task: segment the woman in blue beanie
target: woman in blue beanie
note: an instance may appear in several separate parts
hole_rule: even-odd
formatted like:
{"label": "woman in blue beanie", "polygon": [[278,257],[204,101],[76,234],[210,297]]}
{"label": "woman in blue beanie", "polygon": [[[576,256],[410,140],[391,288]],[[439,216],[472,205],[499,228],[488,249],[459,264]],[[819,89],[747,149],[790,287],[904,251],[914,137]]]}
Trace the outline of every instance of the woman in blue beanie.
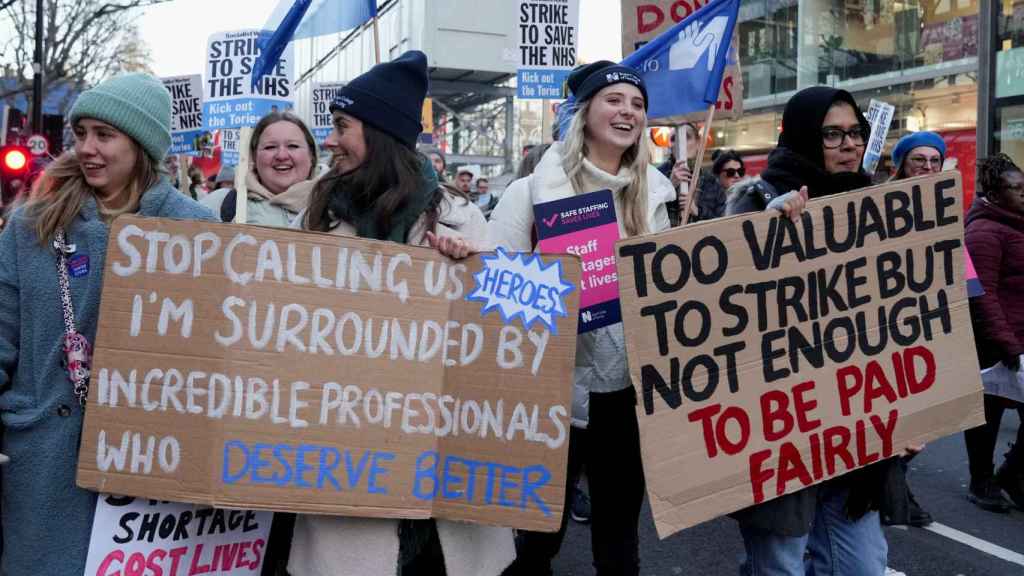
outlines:
{"label": "woman in blue beanie", "polygon": [[[390,62],[377,65],[342,88],[330,105],[334,128],[324,145],[332,152],[331,170],[315,184],[307,211],[297,217],[295,226],[313,231],[424,246],[441,238],[457,238],[481,244],[486,238],[486,222],[480,210],[465,197],[440,184],[430,160],[414,150],[421,129],[420,116],[428,84],[426,56],[420,51],[411,51]],[[356,576],[496,576],[513,560],[514,547],[511,529],[441,520],[395,520],[313,515],[297,515],[287,571],[293,576],[351,575]]]}
{"label": "woman in blue beanie", "polygon": [[[646,138],[648,101],[645,83],[636,71],[604,60],[576,68],[567,80],[577,104],[563,142],[555,142],[544,154],[531,176],[512,182],[491,214],[488,231],[492,244],[514,251],[535,250],[533,205],[604,189],[611,190],[621,238],[668,230],[670,223],[666,203],[676,199],[676,193],[669,180],[650,164]],[[597,576],[639,574],[638,520],[645,489],[641,458],[635,393],[628,376],[622,324],[616,324],[578,335],[577,343],[572,426],[570,436],[568,485],[573,487],[581,465],[586,467],[591,500],[591,544]],[[561,528],[557,533],[520,532],[517,560],[507,575],[551,575],[551,561],[561,546],[570,505],[567,500]]]}
{"label": "woman in blue beanie", "polygon": [[[35,574],[79,576],[84,572],[97,494],[76,487],[75,478],[84,403],[88,388],[88,351],[95,338],[109,225],[120,214],[211,220],[212,214],[172,187],[158,170],[171,142],[170,95],[159,80],[147,74],[131,74],[111,79],[81,94],[69,113],[75,139],[74,148],[51,163],[37,183],[28,203],[15,211],[0,237],[0,380],[0,416],[3,426],[2,452],[11,458],[2,469],[2,507],[3,541],[0,574]],[[75,337],[66,340],[65,312],[69,307],[73,312]],[[75,372],[73,376],[63,366],[67,355]]]}
{"label": "woman in blue beanie", "polygon": [[894,147],[892,154],[894,173],[892,180],[896,180],[940,172],[946,155],[946,144],[940,135],[934,132],[926,131],[920,131],[903,136]]}

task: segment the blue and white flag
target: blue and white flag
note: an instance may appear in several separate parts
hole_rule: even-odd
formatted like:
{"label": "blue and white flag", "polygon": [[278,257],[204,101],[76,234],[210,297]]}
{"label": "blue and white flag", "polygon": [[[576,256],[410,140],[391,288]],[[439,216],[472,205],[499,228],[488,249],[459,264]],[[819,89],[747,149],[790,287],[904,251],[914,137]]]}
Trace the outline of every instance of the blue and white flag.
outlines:
{"label": "blue and white flag", "polygon": [[651,41],[623,60],[622,64],[638,70],[643,78],[649,95],[648,119],[661,119],[688,114],[706,109],[717,101],[739,11],[739,0],[713,0]]}
{"label": "blue and white flag", "polygon": [[[644,80],[649,99],[648,119],[669,122],[683,121],[679,117],[706,109],[717,101],[725,69],[729,61],[729,53],[734,29],[738,19],[739,0],[713,0],[651,41],[623,60],[621,64],[636,69]],[[567,134],[576,106],[575,99],[571,96],[558,107],[556,118],[559,129],[559,141]]]}
{"label": "blue and white flag", "polygon": [[261,38],[260,46],[261,52],[254,65],[253,86],[257,84],[260,78],[275,66],[286,45],[293,40],[307,38],[349,30],[358,27],[377,15],[376,0],[280,0],[264,27],[264,31],[272,31],[269,37]]}

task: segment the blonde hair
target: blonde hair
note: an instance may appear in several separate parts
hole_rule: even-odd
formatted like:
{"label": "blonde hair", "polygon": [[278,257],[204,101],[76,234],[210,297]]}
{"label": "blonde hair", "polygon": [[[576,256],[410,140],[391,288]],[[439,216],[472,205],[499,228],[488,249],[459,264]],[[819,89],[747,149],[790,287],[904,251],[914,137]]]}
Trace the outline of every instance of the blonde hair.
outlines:
{"label": "blonde hair", "polygon": [[[630,184],[616,193],[620,195],[622,210],[623,227],[629,237],[647,233],[647,171],[650,155],[646,137],[647,125],[646,115],[644,115],[640,127],[638,140],[622,154],[621,165],[626,166],[632,175]],[[577,107],[573,114],[570,126],[564,139],[562,165],[576,193],[584,192],[582,177],[583,160],[589,152],[585,133],[586,117],[593,99],[591,98]]]}
{"label": "blonde hair", "polygon": [[[51,243],[58,229],[68,229],[89,196],[97,197],[97,191],[86,182],[81,166],[73,150],[69,150],[50,163],[34,185],[26,209],[28,215],[35,220],[35,230],[41,245],[46,246]],[[114,211],[101,210],[104,217],[111,220],[121,214],[136,211],[143,193],[153,187],[159,180],[157,165],[137,142],[131,140],[136,153],[136,161],[128,187],[129,201],[121,208]]]}

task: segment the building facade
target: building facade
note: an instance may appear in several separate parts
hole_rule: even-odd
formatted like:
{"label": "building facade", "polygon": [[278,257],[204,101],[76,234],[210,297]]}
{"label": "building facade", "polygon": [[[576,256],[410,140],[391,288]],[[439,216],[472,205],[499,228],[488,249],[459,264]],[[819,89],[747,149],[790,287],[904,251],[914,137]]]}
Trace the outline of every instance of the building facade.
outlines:
{"label": "building facade", "polygon": [[[711,135],[713,148],[734,148],[749,158],[748,166],[756,173],[764,164],[766,153],[777,143],[785,102],[798,90],[812,85],[828,85],[850,90],[865,111],[872,98],[894,105],[894,119],[888,135],[886,151],[905,133],[928,129],[940,133],[947,142],[950,165],[960,168],[968,202],[974,191],[974,165],[977,154],[979,79],[979,0],[744,0],[740,6],[739,49],[744,91],[744,115],[739,120],[716,122]],[[1022,133],[1024,129],[1024,101],[1019,105]],[[880,179],[890,165],[885,162],[879,168]]]}

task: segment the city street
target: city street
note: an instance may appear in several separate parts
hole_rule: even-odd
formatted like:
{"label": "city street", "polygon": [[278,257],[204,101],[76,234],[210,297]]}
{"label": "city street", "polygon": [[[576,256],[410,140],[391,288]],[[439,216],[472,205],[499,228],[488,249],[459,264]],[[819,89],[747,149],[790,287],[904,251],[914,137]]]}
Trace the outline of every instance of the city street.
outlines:
{"label": "city street", "polygon": [[[889,564],[892,576],[901,572],[907,576],[1003,576],[1024,575],[1024,512],[1015,509],[1009,514],[998,514],[982,511],[966,499],[969,474],[962,435],[957,434],[933,443],[911,463],[910,484],[917,498],[936,520],[928,529],[906,528],[888,528],[886,532],[889,542]],[[641,556],[643,576],[735,576],[742,556],[742,543],[735,522],[727,518],[718,519],[674,535],[663,541],[658,540],[649,512],[646,508],[641,523]],[[588,527],[571,522],[568,537],[554,566],[556,575],[579,576],[592,574]],[[1018,425],[1017,413],[1008,410],[1003,419],[997,457],[999,462]]]}

